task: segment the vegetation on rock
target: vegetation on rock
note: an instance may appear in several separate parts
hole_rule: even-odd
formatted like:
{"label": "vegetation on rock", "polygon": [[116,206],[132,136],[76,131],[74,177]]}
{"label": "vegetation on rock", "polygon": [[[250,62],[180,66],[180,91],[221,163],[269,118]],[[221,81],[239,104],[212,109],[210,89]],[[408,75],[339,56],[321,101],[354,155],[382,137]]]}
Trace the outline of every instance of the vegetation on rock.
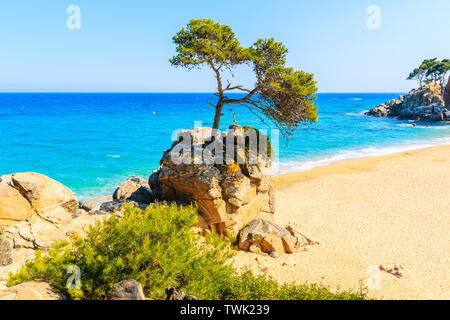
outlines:
{"label": "vegetation on rock", "polygon": [[[257,129],[251,126],[243,126],[244,132],[251,131],[253,130],[256,134],[257,138],[257,142],[258,150],[257,149],[258,154],[262,154],[268,156],[266,157],[272,158],[274,155],[274,151],[270,140],[268,136],[262,133]],[[259,150],[260,144],[260,139],[263,141],[267,141],[266,146],[266,150]],[[245,139],[245,143],[246,151],[247,153],[250,147],[249,144],[249,138],[247,136]]]}
{"label": "vegetation on rock", "polygon": [[418,81],[420,88],[425,83],[436,82],[440,84],[442,89],[442,94],[444,93],[445,83],[447,74],[450,70],[450,59],[444,59],[440,61],[436,58],[424,60],[419,67],[414,69],[408,76],[407,80],[414,80]]}

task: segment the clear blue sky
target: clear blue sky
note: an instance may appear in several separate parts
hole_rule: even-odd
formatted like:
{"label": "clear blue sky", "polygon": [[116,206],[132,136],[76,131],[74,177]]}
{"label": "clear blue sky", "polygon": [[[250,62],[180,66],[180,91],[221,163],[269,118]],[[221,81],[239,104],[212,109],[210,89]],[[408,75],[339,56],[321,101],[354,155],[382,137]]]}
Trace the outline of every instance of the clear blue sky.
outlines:
{"label": "clear blue sky", "polygon": [[[344,0],[340,1],[330,0],[307,1],[299,0],[238,0],[219,1],[207,0],[190,1],[114,0],[0,0],[0,91],[5,92],[188,92],[212,92],[216,86],[210,70],[189,72],[171,67],[168,60],[175,52],[170,38],[192,18],[209,18],[231,26],[242,44],[248,46],[258,38],[272,37],[284,43],[289,49],[288,64],[295,68],[314,73],[320,92],[396,92],[410,90],[416,83],[404,80],[410,70],[428,57],[450,58],[449,26],[450,0]],[[81,30],[69,30],[66,26],[67,15],[66,10],[69,5],[78,5],[81,10]],[[369,16],[365,11],[369,5],[378,5],[381,10],[381,30],[369,30],[365,24]],[[254,80],[246,69],[234,80],[247,85]]]}

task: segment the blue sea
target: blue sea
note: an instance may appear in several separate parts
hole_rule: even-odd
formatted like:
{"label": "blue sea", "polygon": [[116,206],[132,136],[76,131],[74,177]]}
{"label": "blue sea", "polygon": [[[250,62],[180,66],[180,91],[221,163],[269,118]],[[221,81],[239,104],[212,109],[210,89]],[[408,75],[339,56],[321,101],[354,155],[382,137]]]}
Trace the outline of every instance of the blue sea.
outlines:
{"label": "blue sea", "polygon": [[[157,168],[163,151],[170,148],[172,135],[176,129],[192,129],[195,121],[202,121],[202,126],[212,126],[213,109],[206,101],[214,101],[213,94],[135,93],[108,94],[94,93],[81,94],[77,93],[0,93],[0,175],[16,172],[39,172],[63,183],[77,193],[79,199],[112,193],[118,184],[131,175],[147,177]],[[412,122],[385,118],[364,117],[363,112],[390,99],[398,97],[399,93],[379,94],[347,93],[343,94],[319,94],[315,104],[319,107],[319,123],[300,127],[289,142],[280,139],[279,166],[275,174],[304,170],[338,161],[363,157],[382,155],[436,145],[450,144],[450,125],[440,124],[412,126]],[[262,124],[257,117],[242,107],[234,107],[239,125],[251,125],[260,129],[268,129],[267,124]],[[226,129],[233,119],[230,112],[225,109],[221,129]]]}

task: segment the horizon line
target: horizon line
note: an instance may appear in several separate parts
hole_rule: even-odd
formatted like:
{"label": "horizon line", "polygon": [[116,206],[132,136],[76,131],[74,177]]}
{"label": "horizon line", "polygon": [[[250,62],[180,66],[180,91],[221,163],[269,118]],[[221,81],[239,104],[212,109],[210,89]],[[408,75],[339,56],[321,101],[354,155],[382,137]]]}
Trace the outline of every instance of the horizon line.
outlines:
{"label": "horizon line", "polygon": [[[217,92],[212,92],[178,91],[115,91],[0,91],[0,94],[214,94]],[[319,92],[316,94],[365,94],[369,93],[374,94],[392,94],[405,93],[409,91],[344,91],[340,92],[332,91],[325,91],[323,92]],[[235,94],[244,94],[239,92],[229,92]]]}

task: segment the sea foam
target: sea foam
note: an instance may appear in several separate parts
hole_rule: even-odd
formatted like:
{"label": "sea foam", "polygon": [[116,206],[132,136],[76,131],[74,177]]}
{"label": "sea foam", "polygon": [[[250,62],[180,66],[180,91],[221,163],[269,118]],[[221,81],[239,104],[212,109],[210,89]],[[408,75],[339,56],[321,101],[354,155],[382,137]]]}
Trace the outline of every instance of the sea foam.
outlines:
{"label": "sea foam", "polygon": [[438,138],[428,141],[412,141],[407,144],[403,144],[389,147],[369,147],[357,150],[343,150],[333,155],[306,160],[282,160],[277,167],[275,166],[271,173],[274,175],[279,175],[288,173],[304,171],[338,162],[370,157],[384,156],[402,152],[418,150],[436,146],[446,145],[450,145],[450,136],[448,137]]}

